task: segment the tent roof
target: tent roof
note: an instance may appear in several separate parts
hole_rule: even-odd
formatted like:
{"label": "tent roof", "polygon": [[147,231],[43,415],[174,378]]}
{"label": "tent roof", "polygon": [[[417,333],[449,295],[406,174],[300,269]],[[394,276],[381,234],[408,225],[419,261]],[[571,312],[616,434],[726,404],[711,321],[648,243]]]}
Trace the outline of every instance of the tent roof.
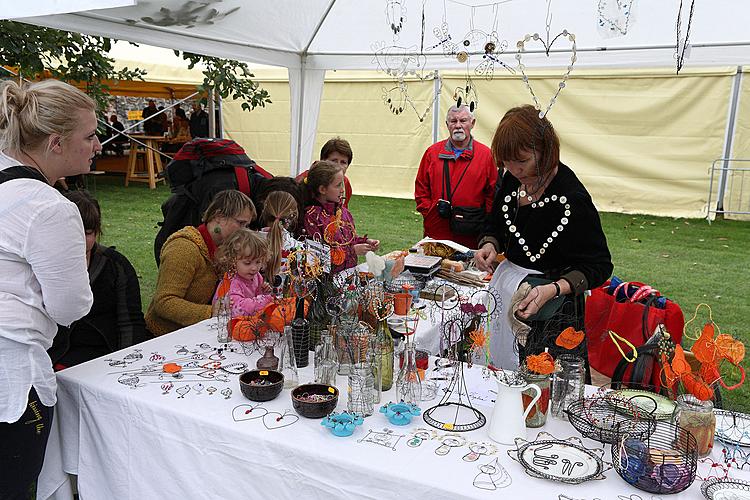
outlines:
{"label": "tent roof", "polygon": [[[411,1],[403,0],[368,1],[354,0],[258,0],[251,2],[239,0],[208,0],[188,2],[181,0],[141,1],[137,5],[21,19],[30,23],[217,56],[292,68],[304,67],[311,69],[366,69],[384,65],[384,51],[397,54],[398,60],[385,61],[390,65],[401,62],[416,67],[461,69],[464,65],[442,54],[447,33],[454,44],[470,38],[469,52],[477,53],[472,64],[480,63],[487,32],[497,31],[499,41],[507,41],[508,48],[498,59],[515,67],[516,42],[528,34],[539,33],[546,38],[547,4],[545,0],[438,0]],[[610,1],[552,0],[550,39],[565,28],[576,35],[579,66],[673,66],[679,0],[650,0]],[[738,65],[750,61],[750,38],[746,25],[750,15],[750,2],[735,0],[694,0],[694,14],[690,29],[691,49],[685,65]],[[598,25],[597,5],[631,4],[632,11],[626,36],[608,37]],[[525,63],[528,67],[567,66],[570,60],[570,42],[561,38],[554,43],[548,57],[539,42],[528,43]],[[49,4],[52,12],[59,12],[61,0],[37,0],[36,4]],[[691,0],[684,0],[682,30],[686,29]],[[396,41],[390,23],[403,24]],[[92,0],[89,4],[99,5],[115,0]],[[425,54],[404,59],[403,53]],[[70,3],[81,4],[81,0],[64,0]]]}

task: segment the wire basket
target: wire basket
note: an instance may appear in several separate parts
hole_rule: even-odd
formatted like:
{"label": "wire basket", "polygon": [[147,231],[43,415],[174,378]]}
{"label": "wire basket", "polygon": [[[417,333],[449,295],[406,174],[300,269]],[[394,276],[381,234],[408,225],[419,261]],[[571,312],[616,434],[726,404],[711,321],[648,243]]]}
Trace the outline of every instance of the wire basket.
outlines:
{"label": "wire basket", "polygon": [[670,422],[659,422],[651,435],[641,438],[627,432],[628,423],[618,425],[615,442],[612,446],[612,462],[615,469],[624,480],[638,489],[657,494],[671,494],[680,492],[688,488],[696,478],[698,452],[696,439],[691,433]]}
{"label": "wire basket", "polygon": [[618,430],[636,438],[643,440],[654,432],[656,425],[656,420],[649,414],[640,410],[637,406],[626,400],[607,394],[599,395],[581,399],[570,404],[565,411],[571,424],[577,430],[585,437],[594,440],[607,444],[615,443]]}

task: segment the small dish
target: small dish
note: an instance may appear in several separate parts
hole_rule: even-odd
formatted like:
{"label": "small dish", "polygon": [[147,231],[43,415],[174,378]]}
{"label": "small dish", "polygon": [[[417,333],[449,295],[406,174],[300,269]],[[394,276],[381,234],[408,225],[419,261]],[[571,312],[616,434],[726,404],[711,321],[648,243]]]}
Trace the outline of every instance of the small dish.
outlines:
{"label": "small dish", "polygon": [[421,410],[418,406],[401,401],[398,403],[389,403],[381,407],[379,411],[385,415],[391,424],[399,426],[408,425],[411,421],[413,416],[417,416],[421,414]]}
{"label": "small dish", "polygon": [[577,484],[592,480],[600,480],[605,479],[604,472],[607,468],[603,462],[604,449],[585,449],[581,440],[575,437],[568,438],[564,440],[556,438],[545,432],[540,432],[535,441],[530,441],[520,438],[516,438],[516,449],[507,451],[510,457],[521,464],[529,476],[571,484]]}
{"label": "small dish", "polygon": [[347,437],[352,435],[357,426],[362,424],[364,420],[362,416],[357,414],[352,414],[345,412],[340,413],[333,413],[324,418],[321,422],[321,425],[330,429],[331,433],[335,436],[340,437]]}
{"label": "small dish", "polygon": [[284,381],[284,375],[280,372],[273,370],[251,370],[240,375],[239,380],[240,388],[243,395],[248,399],[252,401],[261,402],[269,401],[274,399],[282,392]]}
{"label": "small dish", "polygon": [[631,403],[640,410],[658,420],[666,420],[671,419],[676,407],[675,402],[665,396],[644,390],[624,388],[616,390],[612,392],[613,396],[618,397]]}
{"label": "small dish", "polygon": [[716,417],[716,426],[715,435],[718,440],[724,443],[735,446],[750,447],[750,415],[715,408],[714,413]]}
{"label": "small dish", "polygon": [[307,418],[322,418],[328,415],[336,408],[338,400],[339,392],[337,388],[329,385],[312,383],[300,385],[291,391],[292,402],[294,410],[300,415]]}
{"label": "small dish", "polygon": [[750,482],[731,478],[711,478],[703,483],[701,487],[701,491],[707,500],[750,500]]}

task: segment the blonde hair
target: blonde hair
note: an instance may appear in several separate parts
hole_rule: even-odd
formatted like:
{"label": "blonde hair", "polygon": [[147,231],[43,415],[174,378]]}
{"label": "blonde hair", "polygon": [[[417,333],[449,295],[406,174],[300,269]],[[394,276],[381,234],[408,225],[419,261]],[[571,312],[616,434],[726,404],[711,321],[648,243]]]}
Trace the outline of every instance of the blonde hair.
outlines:
{"label": "blonde hair", "polygon": [[257,217],[257,213],[254,204],[248,196],[237,190],[225,190],[216,194],[203,215],[202,222],[206,223],[220,217],[238,217],[246,210],[250,211],[250,222],[254,221]]}
{"label": "blonde hair", "polygon": [[[77,111],[94,111],[96,106],[93,100],[80,90],[66,83],[51,78],[40,82],[19,84],[11,80],[0,82],[0,149],[18,153],[24,149],[38,150],[51,135],[57,134],[66,139],[79,125],[76,115]],[[44,148],[44,152],[48,153],[50,146],[49,142]]]}
{"label": "blonde hair", "polygon": [[261,224],[270,228],[268,235],[269,257],[266,267],[267,274],[269,280],[278,274],[281,264],[281,257],[283,242],[283,223],[285,219],[295,222],[298,217],[298,208],[296,200],[291,194],[281,191],[274,191],[267,196],[263,206],[263,211],[261,217]]}
{"label": "blonde hair", "polygon": [[230,272],[236,269],[236,261],[246,258],[267,260],[269,250],[267,242],[255,232],[245,228],[241,228],[230,235],[219,247],[216,252],[216,260],[218,268],[223,272]]}

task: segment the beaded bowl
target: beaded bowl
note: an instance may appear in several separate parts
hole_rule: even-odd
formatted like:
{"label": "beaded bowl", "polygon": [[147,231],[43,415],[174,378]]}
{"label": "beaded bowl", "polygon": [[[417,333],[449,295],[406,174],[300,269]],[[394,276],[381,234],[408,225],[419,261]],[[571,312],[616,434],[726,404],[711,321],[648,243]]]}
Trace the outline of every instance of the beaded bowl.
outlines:
{"label": "beaded bowl", "polygon": [[685,490],[692,484],[696,477],[698,453],[697,442],[692,434],[676,425],[669,422],[659,422],[651,435],[643,437],[638,437],[628,434],[627,430],[617,432],[615,441],[612,445],[612,462],[615,469],[625,481],[641,490],[657,494],[672,494]]}
{"label": "beaded bowl", "polygon": [[292,390],[291,394],[292,404],[295,411],[300,415],[307,418],[322,418],[328,415],[336,408],[338,400],[339,392],[337,388],[329,385],[312,383],[301,385]]}
{"label": "beaded bowl", "polygon": [[252,401],[261,402],[273,400],[281,393],[284,383],[284,375],[280,372],[273,370],[250,370],[240,375],[239,380],[240,388],[243,395],[248,399]]}

